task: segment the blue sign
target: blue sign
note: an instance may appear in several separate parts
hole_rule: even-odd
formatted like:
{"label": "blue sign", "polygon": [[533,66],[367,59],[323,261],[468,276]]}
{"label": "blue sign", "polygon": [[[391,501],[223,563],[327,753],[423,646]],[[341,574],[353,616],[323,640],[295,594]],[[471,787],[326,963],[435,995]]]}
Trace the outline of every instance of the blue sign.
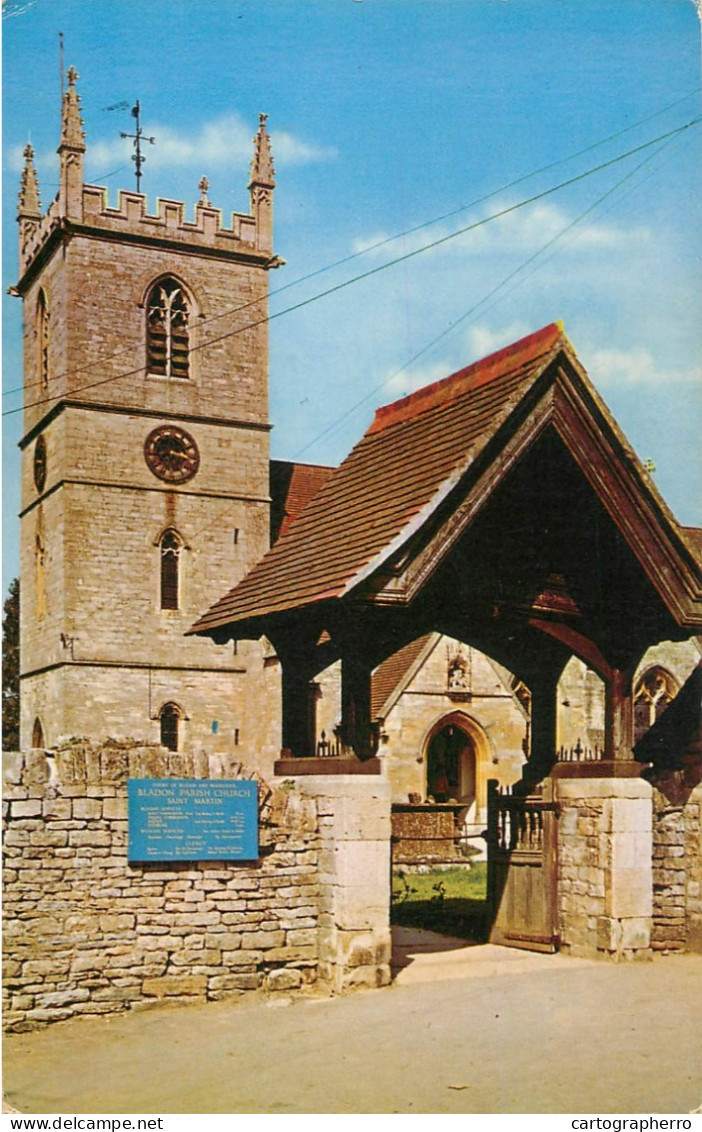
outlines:
{"label": "blue sign", "polygon": [[258,785],[256,781],[238,780],[151,779],[128,780],[128,822],[129,834],[128,857],[132,862],[149,862],[220,860],[254,860],[258,858]]}

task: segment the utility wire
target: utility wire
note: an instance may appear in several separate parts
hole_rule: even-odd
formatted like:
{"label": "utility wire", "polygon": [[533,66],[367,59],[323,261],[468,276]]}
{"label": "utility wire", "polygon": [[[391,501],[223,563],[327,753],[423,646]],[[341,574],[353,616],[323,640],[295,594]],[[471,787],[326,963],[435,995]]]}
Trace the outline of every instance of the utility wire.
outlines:
{"label": "utility wire", "polygon": [[[609,160],[523,200],[386,262],[339,283],[282,310],[266,315],[243,326],[205,341],[192,347],[191,353],[207,348],[287,314],[302,309],[323,298],[340,291],[353,284],[374,276],[390,267],[409,260],[423,253],[479,228],[492,221],[508,215],[589,177],[661,142],[678,136],[701,122],[702,117],[698,117],[682,125]],[[103,386],[117,380],[146,371],[147,366],[141,365],[129,370],[71,390],[72,394]],[[32,408],[63,399],[67,394],[63,393],[28,403],[24,408]],[[11,416],[23,410],[19,408],[3,411],[3,416]]]}
{"label": "utility wire", "polygon": [[[506,184],[464,205],[378,241],[350,254],[296,278],[269,292],[269,299],[277,295],[387,245],[468,210],[541,174],[586,154],[606,144],[673,109],[699,92],[699,88],[648,116],[572,154],[549,163]],[[238,313],[261,301],[253,298],[245,303],[200,320],[201,326]],[[2,396],[10,396],[41,384],[40,380],[2,392]],[[127,346],[101,359],[97,364],[103,364],[130,351],[133,347]],[[71,370],[73,375],[93,369],[95,364],[91,363]],[[53,376],[52,380],[57,381],[68,375],[64,372]],[[119,171],[119,169],[102,176],[103,180]]]}
{"label": "utility wire", "polygon": [[641,170],[648,162],[653,160],[669,145],[676,139],[670,138],[661,145],[653,154],[648,156],[601,196],[590,206],[505,277],[490,291],[388,377],[372,389],[324,430],[295,453],[296,457],[305,452],[339,427],[344,421],[396,378],[408,369],[442,340],[452,333],[496,295],[512,280],[538,259],[551,247],[557,243]]}
{"label": "utility wire", "polygon": [[[590,206],[514,270],[504,277],[500,283],[399,368],[372,389],[324,430],[293,455],[297,458],[335,430],[356,411],[367,403],[371,398],[412,365],[504,288],[507,284],[542,256],[544,252],[557,243],[603,203],[634,177],[647,163],[653,160],[676,139],[670,137],[653,154],[648,156],[602,195]],[[197,530],[191,537],[195,539],[231,512],[232,508],[227,506],[205,525]]]}
{"label": "utility wire", "polygon": [[[530,271],[525,272],[524,276],[516,281],[507,291],[488,306],[485,310],[490,310],[500,303],[505,296],[510,294],[519,287],[545,263],[550,262],[562,247],[557,249],[544,259],[532,266]],[[626,192],[622,194],[607,208],[600,213],[600,217],[606,216],[612,211],[620,206],[639,186],[655,174],[657,170],[651,169],[646,176],[642,177],[637,185],[633,186]],[[667,142],[646,161],[651,161],[672,142]],[[574,232],[570,239],[565,241],[566,246],[573,243],[581,233]],[[642,168],[647,162],[643,162],[638,168]]]}
{"label": "utility wire", "polygon": [[341,266],[359,257],[424,229],[432,225],[453,217],[465,211],[489,200],[539,175],[586,154],[616,139],[674,108],[694,95],[699,93],[701,88],[698,88],[658,111],[574,153],[547,164],[534,171],[522,175],[508,183],[468,203],[395,234],[382,239],[293,281],[277,289],[274,294],[305,281],[334,268]]}

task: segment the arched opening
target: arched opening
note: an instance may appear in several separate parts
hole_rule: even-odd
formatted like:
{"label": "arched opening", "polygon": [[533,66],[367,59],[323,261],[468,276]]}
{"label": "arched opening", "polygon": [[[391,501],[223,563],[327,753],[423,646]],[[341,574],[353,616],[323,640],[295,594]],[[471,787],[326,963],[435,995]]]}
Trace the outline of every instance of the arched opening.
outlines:
{"label": "arched opening", "polygon": [[190,305],[182,285],[173,277],[166,277],[157,281],[150,290],[146,304],[146,325],[147,367],[150,374],[183,379],[189,378],[189,321]]}
{"label": "arched opening", "polygon": [[38,294],[36,313],[36,331],[38,358],[38,366],[41,385],[44,390],[48,389],[49,377],[49,310],[45,292],[42,288]]}
{"label": "arched opening", "polygon": [[483,830],[488,756],[492,751],[484,730],[464,712],[454,710],[437,720],[424,740],[422,748],[426,779],[424,800],[411,796],[409,803],[395,803],[392,808],[393,826],[392,848],[393,874],[391,918],[394,925],[419,927],[477,942],[484,939],[487,928],[487,871]]}
{"label": "arched opening", "polygon": [[32,739],[31,744],[32,748],[36,748],[43,749],[45,746],[44,732],[42,724],[39,718],[36,716],[32,730]]}
{"label": "arched opening", "polygon": [[655,666],[650,668],[642,675],[637,684],[634,695],[634,721],[635,743],[642,737],[663,713],[677,694],[679,688],[671,674],[662,666]]}
{"label": "arched opening", "polygon": [[476,797],[476,755],[475,746],[471,738],[463,728],[454,720],[443,725],[433,735],[428,743],[426,763],[427,769],[427,798],[442,803],[451,801],[462,802],[470,807],[474,805]]}
{"label": "arched opening", "polygon": [[181,711],[177,704],[171,702],[164,705],[159,713],[160,727],[160,742],[163,747],[174,752],[178,751],[181,738],[180,733],[180,723],[182,716]]}
{"label": "arched opening", "polygon": [[179,535],[172,529],[165,531],[160,540],[160,606],[162,610],[178,610],[180,606],[180,557],[183,544]]}
{"label": "arched opening", "polygon": [[482,726],[463,710],[453,710],[436,721],[426,735],[421,749],[426,770],[425,796],[428,801],[432,799],[437,803],[456,802],[462,806],[461,821],[465,834],[476,834],[482,830],[487,819],[487,779],[493,775],[493,749],[487,734]]}

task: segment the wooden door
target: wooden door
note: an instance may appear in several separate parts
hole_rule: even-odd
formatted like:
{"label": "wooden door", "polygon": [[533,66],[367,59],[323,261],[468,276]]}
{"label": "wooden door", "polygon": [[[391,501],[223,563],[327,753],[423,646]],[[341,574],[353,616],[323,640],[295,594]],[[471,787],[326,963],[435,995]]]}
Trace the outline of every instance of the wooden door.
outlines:
{"label": "wooden door", "polygon": [[557,916],[557,819],[556,805],[552,800],[550,779],[542,785],[540,793],[524,796],[514,795],[509,787],[501,787],[492,779],[488,784],[488,894],[487,898],[490,929],[489,942],[530,950],[553,952],[558,949]]}

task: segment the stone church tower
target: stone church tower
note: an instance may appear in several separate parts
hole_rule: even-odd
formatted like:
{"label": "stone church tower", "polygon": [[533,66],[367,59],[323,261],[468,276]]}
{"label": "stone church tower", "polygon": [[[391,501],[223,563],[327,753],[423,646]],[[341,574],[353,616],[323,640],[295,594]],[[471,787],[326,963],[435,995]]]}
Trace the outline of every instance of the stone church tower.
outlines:
{"label": "stone church tower", "polygon": [[85,140],[73,68],[62,103],[59,194],[43,215],[31,147],[27,146],[19,199],[20,265],[18,288],[24,307],[24,434],[22,442],[21,574],[22,746],[51,746],[72,736],[150,739],[182,751],[241,749],[242,761],[265,742],[244,719],[244,709],[261,685],[262,659],[256,644],[218,646],[201,638],[183,636],[194,620],[261,557],[269,543],[269,433],[267,399],[267,272],[279,263],[272,251],[273,163],[263,115],[255,141],[250,184],[251,214],[233,214],[230,227],[209,201],[204,177],[192,221],[181,202],[160,199],[153,214],[142,194],[121,190],[116,208],[108,206],[106,190],[83,183]]}

